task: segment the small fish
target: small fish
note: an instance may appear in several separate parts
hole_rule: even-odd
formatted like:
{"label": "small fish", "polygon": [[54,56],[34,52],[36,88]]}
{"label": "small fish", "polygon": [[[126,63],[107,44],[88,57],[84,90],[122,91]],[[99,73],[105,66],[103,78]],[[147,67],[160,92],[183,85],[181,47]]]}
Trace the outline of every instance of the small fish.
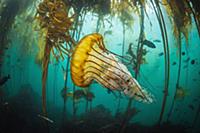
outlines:
{"label": "small fish", "polygon": [[163,56],[165,54],[162,52],[157,55],[159,56]]}
{"label": "small fish", "polygon": [[183,57],[185,54],[185,52],[182,52]]}
{"label": "small fish", "polygon": [[194,110],[194,106],[191,104],[189,104],[188,107],[192,110]]}
{"label": "small fish", "polygon": [[195,64],[195,60],[193,60],[195,59],[191,60],[191,64],[194,65]]}
{"label": "small fish", "polygon": [[160,43],[162,41],[158,39],[156,39],[152,41],[155,42]]}
{"label": "small fish", "polygon": [[0,79],[0,86],[4,85],[10,78],[10,75],[9,75],[7,76],[6,76]]}
{"label": "small fish", "polygon": [[184,61],[186,64],[190,59],[190,57],[189,57],[185,60]]}
{"label": "small fish", "polygon": [[51,123],[54,123],[54,121],[42,115],[38,114],[38,118],[39,117]]}
{"label": "small fish", "polygon": [[148,40],[144,40],[143,43],[143,45],[145,45],[150,48],[156,48],[155,44]]}
{"label": "small fish", "polygon": [[178,63],[174,62],[172,64],[173,66],[177,64]]}

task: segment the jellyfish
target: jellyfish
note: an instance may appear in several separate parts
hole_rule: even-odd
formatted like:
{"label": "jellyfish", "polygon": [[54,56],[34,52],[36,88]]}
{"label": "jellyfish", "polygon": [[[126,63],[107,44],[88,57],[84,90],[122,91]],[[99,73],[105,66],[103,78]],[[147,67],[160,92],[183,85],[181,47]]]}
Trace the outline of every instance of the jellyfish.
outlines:
{"label": "jellyfish", "polygon": [[92,83],[93,79],[106,88],[123,92],[128,97],[136,99],[138,101],[146,103],[152,103],[153,101],[153,95],[148,92],[142,88],[135,78],[132,77],[126,66],[121,63],[115,55],[107,50],[104,44],[102,35],[98,33],[94,33],[87,35],[80,40],[74,50],[72,55],[70,68],[72,80],[74,84],[80,87],[87,87]]}

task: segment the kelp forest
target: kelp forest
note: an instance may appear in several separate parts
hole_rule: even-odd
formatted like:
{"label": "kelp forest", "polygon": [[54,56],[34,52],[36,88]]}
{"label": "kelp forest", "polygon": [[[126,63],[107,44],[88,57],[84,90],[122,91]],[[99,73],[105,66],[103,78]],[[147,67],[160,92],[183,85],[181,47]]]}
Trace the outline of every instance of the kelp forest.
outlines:
{"label": "kelp forest", "polygon": [[144,133],[148,132],[152,133],[167,132],[187,133],[191,132],[195,133],[200,132],[199,124],[200,120],[200,10],[200,0],[0,0],[0,126],[0,133],[23,133],[27,132],[62,133],[66,132],[83,133],[99,132],[100,133],[111,133],[115,132],[122,133]]}

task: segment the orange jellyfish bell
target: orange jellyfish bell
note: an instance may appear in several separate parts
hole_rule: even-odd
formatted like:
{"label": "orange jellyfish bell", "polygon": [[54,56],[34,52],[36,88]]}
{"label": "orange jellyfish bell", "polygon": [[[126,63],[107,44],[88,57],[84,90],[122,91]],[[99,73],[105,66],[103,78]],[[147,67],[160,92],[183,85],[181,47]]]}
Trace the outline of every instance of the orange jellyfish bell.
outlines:
{"label": "orange jellyfish bell", "polygon": [[144,90],[142,88],[136,80],[131,75],[126,66],[119,62],[117,58],[105,48],[102,35],[97,33],[93,33],[86,36],[81,39],[75,48],[75,49],[72,55],[71,62],[71,76],[74,83],[76,85],[80,87],[85,87],[89,86],[92,82],[94,80],[95,80],[99,83],[105,87],[110,89],[113,90],[123,91],[126,96],[132,97],[139,101],[150,103],[153,101],[152,96],[151,94]]}

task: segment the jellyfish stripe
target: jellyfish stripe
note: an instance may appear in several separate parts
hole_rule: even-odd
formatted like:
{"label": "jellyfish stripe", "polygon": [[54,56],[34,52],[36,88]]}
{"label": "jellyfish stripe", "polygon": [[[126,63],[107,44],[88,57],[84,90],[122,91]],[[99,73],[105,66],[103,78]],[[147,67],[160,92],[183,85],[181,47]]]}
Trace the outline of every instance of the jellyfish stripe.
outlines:
{"label": "jellyfish stripe", "polygon": [[[99,52],[94,48],[92,46],[92,48],[94,51],[95,52],[104,57],[108,59],[117,63],[117,61],[110,58],[104,55]],[[102,52],[103,52],[103,51],[102,50]]]}
{"label": "jellyfish stripe", "polygon": [[[98,71],[101,71],[101,74],[105,74],[103,75],[107,77],[105,78],[112,79],[113,82],[117,84],[118,84],[118,89],[122,88],[121,87],[121,84],[120,86],[119,81],[123,80],[121,76],[116,73],[115,72],[108,69],[105,70],[109,72],[110,73],[105,73],[101,70]],[[85,70],[90,69],[88,68],[93,66],[89,66],[87,66],[89,67],[85,68]],[[92,61],[90,62],[94,63],[96,62]],[[96,65],[92,65],[94,66]],[[95,69],[97,69],[96,67]],[[119,82],[116,82],[117,81]]]}
{"label": "jellyfish stripe", "polygon": [[[108,71],[115,75],[115,77],[118,77],[122,79],[122,77],[113,71],[112,71],[108,69],[106,70]],[[84,69],[89,69],[91,67],[96,69],[98,69],[92,66],[89,66]],[[97,63],[93,61],[88,61],[93,63],[97,65],[99,65]],[[104,67],[100,66],[101,67],[103,68]],[[102,72],[103,72],[103,71],[102,70]]]}
{"label": "jellyfish stripe", "polygon": [[[105,75],[109,77],[109,79],[106,79],[105,77],[105,79],[102,77],[98,75],[96,75],[100,78],[105,82],[101,82],[101,84],[106,84],[105,83],[109,84],[113,83],[113,85],[112,89],[119,89],[120,88],[120,84],[117,82],[115,81],[118,79],[115,79],[107,75]],[[92,80],[93,79],[97,81],[99,79],[94,77],[92,78],[88,76],[86,76],[85,80],[87,81],[88,80]],[[109,88],[111,89],[111,87],[106,87]],[[87,74],[87,73],[86,72],[86,74]],[[88,72],[88,74],[89,74],[89,73]],[[108,83],[108,81],[109,81],[109,82]],[[106,85],[104,85],[104,86],[105,86]]]}
{"label": "jellyfish stripe", "polygon": [[[95,62],[91,60],[87,61],[89,60],[86,61],[93,64],[88,65],[90,66],[85,67],[85,72],[89,69],[90,71],[91,68],[95,69],[99,71],[103,74],[107,76],[109,78],[114,80],[112,81],[115,81],[119,79],[119,80],[123,80],[121,76],[114,71],[110,71],[112,70],[114,69],[108,70],[110,69],[107,69],[105,70],[111,73],[112,73],[113,77],[114,77],[116,78],[112,78],[109,74],[109,73],[104,74],[104,71],[103,70],[99,70],[102,69],[106,69],[104,67]],[[118,85],[120,88],[120,84],[117,82],[116,82]],[[97,66],[101,68],[99,69],[97,67],[94,67]]]}
{"label": "jellyfish stripe", "polygon": [[[85,69],[85,76],[83,77],[88,77],[86,76],[87,72],[94,70],[94,71],[98,71],[99,73],[103,73],[103,71],[102,71],[97,68],[91,66],[91,69]],[[112,79],[114,82],[116,79],[116,78],[109,76],[111,75],[106,74],[102,75],[104,74],[98,76],[101,76],[99,77],[108,76],[104,78],[107,78]]]}
{"label": "jellyfish stripe", "polygon": [[[91,74],[94,76],[90,76],[87,78],[90,82],[92,78],[93,80],[94,78],[97,82],[101,82],[99,83],[101,84],[107,87],[107,88],[118,89],[110,83],[108,82],[103,78],[98,75],[98,73],[92,71],[88,71],[87,74]],[[86,79],[85,81],[87,81]]]}
{"label": "jellyfish stripe", "polygon": [[131,75],[126,66],[119,62],[118,61],[114,54],[110,53],[105,47],[103,42],[103,38],[100,34],[96,33],[85,36],[81,39],[75,48],[73,54],[72,54],[70,70],[71,72],[71,76],[74,83],[78,86],[84,87],[89,86],[92,82],[94,80],[106,87],[110,89],[114,89],[123,91],[125,94],[131,97],[135,97],[136,100],[141,101],[141,100],[145,102],[149,101],[150,103],[152,102],[151,95],[149,95],[146,91],[142,89],[135,79],[131,77]]}
{"label": "jellyfish stripe", "polygon": [[[110,84],[110,87],[111,85],[113,89],[117,89],[117,87],[115,87],[108,82],[107,80],[103,79],[104,78],[100,76],[99,73],[103,73],[103,71],[102,71],[97,68],[90,66],[92,69],[88,69],[90,68],[85,69],[84,74],[84,78],[83,79],[77,78],[77,80],[81,81],[79,82],[84,82],[85,80],[85,83],[91,82],[92,78],[90,76],[91,73],[93,72],[93,74],[95,74],[96,75],[94,79],[97,80],[97,77],[102,79],[104,82],[103,81],[104,85],[106,81],[106,84]],[[114,81],[111,83],[115,83],[115,80],[117,80],[112,77],[110,77],[110,76],[105,74],[106,78],[110,78],[108,79]],[[73,73],[74,76],[78,74],[77,73]],[[96,69],[94,71],[96,72],[94,72],[91,70]],[[88,81],[89,80],[91,81]]]}
{"label": "jellyfish stripe", "polygon": [[[107,67],[103,67],[103,66],[98,64],[94,61],[90,60],[86,61],[89,62],[87,64],[89,65],[84,68],[87,69],[89,68],[87,67],[93,66],[101,70],[102,71],[101,75],[102,74],[106,73],[111,72],[109,73],[115,77],[119,77],[121,76],[116,73],[114,72],[116,71],[110,71],[113,70],[109,65],[108,69]],[[109,70],[110,69],[112,70]]]}
{"label": "jellyfish stripe", "polygon": [[[99,70],[101,69],[105,69],[105,68],[97,63],[91,60],[87,61],[89,60],[86,61],[90,63],[90,65],[86,67],[85,68],[85,72],[87,69],[94,68],[92,69],[97,69],[102,72],[100,73],[103,74],[107,76],[111,79],[111,78],[115,81],[119,80],[123,80],[124,79],[120,76],[122,75],[120,75],[114,71],[110,71],[114,69],[110,68],[112,69],[106,69],[107,70],[105,71],[110,72],[105,74],[103,70]],[[96,67],[94,66],[102,67],[99,69]],[[116,82],[118,85],[120,88],[120,84],[117,82]],[[114,78],[110,77],[112,76],[116,78]]]}
{"label": "jellyfish stripe", "polygon": [[[110,83],[108,82],[104,79],[98,75],[98,73],[91,71],[87,71],[84,76],[84,80],[77,77],[76,78],[75,76],[76,80],[80,80],[78,81],[82,83],[84,82],[86,84],[91,83],[93,79],[94,79],[99,82],[103,85],[109,88],[118,89]],[[77,73],[73,73],[72,75],[77,75]],[[82,87],[86,87],[87,86],[82,86],[82,84],[79,85]]]}
{"label": "jellyfish stripe", "polygon": [[[148,101],[150,100],[146,97],[146,95],[143,93],[143,91],[140,89],[140,86],[138,86],[138,83],[136,81],[135,84],[137,87],[142,95],[141,97],[143,97],[143,99],[146,99]],[[103,56],[108,59],[110,59],[111,61],[114,61],[113,59],[112,59],[105,57],[105,55],[101,54],[93,48],[94,51],[97,53]],[[88,54],[97,58],[97,59],[101,60],[102,62],[107,63],[107,62],[104,61],[99,58],[96,55]],[[121,71],[121,69],[117,69],[120,70],[121,72],[125,73],[125,74],[128,74],[123,71]],[[114,67],[113,65],[110,66]],[[95,63],[94,60],[93,63]],[[97,65],[100,65],[96,63]],[[117,68],[116,66],[115,68]],[[117,63],[117,62],[115,61]],[[92,61],[91,61],[92,62]],[[113,72],[114,73],[114,72]],[[121,77],[121,76],[120,76]]]}
{"label": "jellyfish stripe", "polygon": [[[103,57],[115,62],[117,64],[119,63],[115,60],[106,56],[103,54],[102,54],[96,50],[92,47],[93,50],[99,55],[103,56]],[[127,73],[120,69],[119,70],[121,71],[126,74],[127,74]]]}
{"label": "jellyfish stripe", "polygon": [[87,54],[94,57],[107,64],[119,70],[125,74],[127,74],[127,73],[115,66],[106,62],[95,55],[89,54]]}
{"label": "jellyfish stripe", "polygon": [[[85,36],[78,44],[72,56],[71,69],[72,73],[75,73],[73,72],[77,73],[76,76],[73,74],[72,75],[72,80],[75,82],[81,82],[79,81],[81,80],[77,80],[77,77],[80,78],[80,79],[84,77],[85,74],[83,70],[87,68],[88,64],[89,63],[94,62],[88,66],[93,65],[95,65],[99,66],[96,68],[104,70],[105,68],[102,67],[103,64],[105,64],[109,66],[106,70],[107,72],[109,69],[113,70],[112,73],[114,76],[115,78],[116,76],[121,78],[121,77],[118,73],[117,75],[117,70],[125,74],[128,74],[122,70],[115,65],[111,64],[113,63],[117,64],[117,61],[113,59],[109,58],[109,55],[107,56],[103,54],[101,54],[101,52],[106,54],[105,50],[106,50],[105,46],[104,45],[102,36],[99,34],[94,34],[86,36]],[[103,58],[107,60],[100,59]],[[76,78],[73,79],[73,77],[76,77]],[[93,63],[95,62],[97,62],[97,63]],[[86,84],[83,85],[86,86]],[[105,73],[104,75],[106,75]],[[82,83],[78,83],[80,84]],[[92,61],[93,60],[95,61]]]}

